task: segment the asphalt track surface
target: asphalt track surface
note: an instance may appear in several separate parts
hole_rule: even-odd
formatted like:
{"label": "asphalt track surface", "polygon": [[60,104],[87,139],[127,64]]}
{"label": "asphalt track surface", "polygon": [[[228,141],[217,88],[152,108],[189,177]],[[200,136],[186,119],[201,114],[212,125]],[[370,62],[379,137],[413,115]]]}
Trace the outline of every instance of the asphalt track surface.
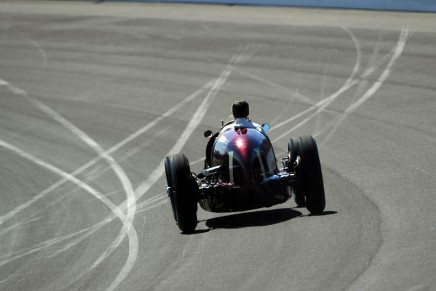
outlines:
{"label": "asphalt track surface", "polygon": [[[212,6],[125,4],[93,4],[81,2],[3,2],[0,7],[0,290],[387,290],[436,290],[436,130],[436,15],[423,14]],[[174,222],[166,194],[163,160],[169,153],[184,152],[190,160],[192,171],[201,170],[206,141],[201,134],[206,129],[218,130],[221,119],[230,114],[230,104],[239,98],[250,102],[252,120],[271,123],[270,135],[279,158],[284,157],[288,138],[312,133],[318,141],[326,191],[327,206],[324,216],[309,216],[306,209],[296,207],[293,201],[273,207],[242,213],[215,214],[199,210],[197,232],[190,235],[181,234]]]}

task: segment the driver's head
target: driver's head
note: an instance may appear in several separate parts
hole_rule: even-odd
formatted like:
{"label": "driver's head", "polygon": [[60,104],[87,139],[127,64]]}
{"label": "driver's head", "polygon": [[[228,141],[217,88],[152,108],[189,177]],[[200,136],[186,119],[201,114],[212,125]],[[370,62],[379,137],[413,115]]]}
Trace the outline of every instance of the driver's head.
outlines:
{"label": "driver's head", "polygon": [[232,104],[232,113],[234,118],[247,118],[249,115],[249,104],[245,101],[237,101]]}

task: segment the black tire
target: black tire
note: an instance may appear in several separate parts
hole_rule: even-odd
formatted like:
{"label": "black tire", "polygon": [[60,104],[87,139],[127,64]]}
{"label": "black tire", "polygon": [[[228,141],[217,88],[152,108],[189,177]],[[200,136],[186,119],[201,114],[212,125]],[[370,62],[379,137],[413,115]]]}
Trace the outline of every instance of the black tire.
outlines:
{"label": "black tire", "polygon": [[177,155],[170,156],[166,158],[165,163],[166,168],[169,167],[169,171],[167,171],[171,177],[169,182],[167,175],[168,183],[172,182],[170,197],[173,209],[173,213],[179,228],[182,232],[187,233],[193,232],[195,230],[197,223],[197,186],[195,181],[192,177],[188,160],[183,154],[175,154]]}
{"label": "black tire", "polygon": [[288,165],[288,169],[292,169],[292,165],[294,164],[297,157],[297,147],[294,140],[291,138],[290,137],[288,144],[288,159],[289,157]]}
{"label": "black tire", "polygon": [[294,202],[296,203],[297,207],[305,207],[306,205],[306,200],[304,195],[301,190],[299,185],[295,185],[292,189],[294,196]]}
{"label": "black tire", "polygon": [[[297,158],[298,153],[297,150],[297,145],[294,140],[290,137],[288,144],[288,157],[289,159],[287,167],[288,167],[288,172],[290,172],[294,171],[294,166],[294,164]],[[294,185],[292,188],[295,203],[296,203],[298,207],[305,207],[306,205],[305,197],[300,188],[301,188],[300,185]],[[295,169],[298,173],[298,168]]]}
{"label": "black tire", "polygon": [[169,196],[171,204],[172,212],[175,220],[177,223],[177,216],[175,207],[174,196],[172,192],[173,184],[173,180],[172,176],[173,176],[171,163],[172,160],[168,155],[165,159],[164,163],[166,176],[167,182],[167,187],[169,187],[170,191]]}
{"label": "black tire", "polygon": [[305,197],[306,207],[311,214],[321,214],[325,208],[325,195],[320,160],[316,142],[312,136],[301,136],[297,142],[297,152],[300,157],[299,173],[300,185],[302,191]]}

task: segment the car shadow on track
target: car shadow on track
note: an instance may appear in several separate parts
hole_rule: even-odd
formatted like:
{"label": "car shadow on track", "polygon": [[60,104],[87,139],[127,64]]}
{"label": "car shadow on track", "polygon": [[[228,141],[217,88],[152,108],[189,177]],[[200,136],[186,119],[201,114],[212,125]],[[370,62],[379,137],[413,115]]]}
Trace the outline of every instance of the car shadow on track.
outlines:
{"label": "car shadow on track", "polygon": [[282,209],[264,210],[259,211],[239,213],[230,215],[213,218],[206,221],[206,226],[209,227],[209,230],[220,228],[230,228],[228,229],[239,228],[253,227],[266,226],[276,224],[298,217],[302,215],[302,213],[293,209],[287,208]]}
{"label": "car shadow on track", "polygon": [[339,212],[333,211],[325,211],[319,214],[310,214],[306,216],[325,216],[337,214]]}

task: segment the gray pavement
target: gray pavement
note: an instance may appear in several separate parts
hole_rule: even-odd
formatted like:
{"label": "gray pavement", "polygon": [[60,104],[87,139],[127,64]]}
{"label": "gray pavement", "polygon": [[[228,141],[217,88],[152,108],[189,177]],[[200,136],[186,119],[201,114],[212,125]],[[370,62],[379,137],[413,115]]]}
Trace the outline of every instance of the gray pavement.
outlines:
{"label": "gray pavement", "polygon": [[[436,16],[432,14],[217,6],[67,2],[2,1],[0,9],[0,290],[300,290],[436,290],[436,202],[434,198],[436,158],[436,82]],[[197,234],[181,235],[174,222],[164,189],[163,160],[166,155],[180,151],[186,154],[194,171],[201,170],[206,142],[202,136],[204,129],[217,130],[221,119],[230,114],[230,104],[239,98],[250,102],[253,121],[271,123],[272,129],[269,134],[279,159],[285,155],[288,137],[313,134],[318,142],[323,170],[327,203],[325,216],[309,216],[306,209],[296,207],[292,201],[270,208],[244,213],[215,214],[199,210]]]}

